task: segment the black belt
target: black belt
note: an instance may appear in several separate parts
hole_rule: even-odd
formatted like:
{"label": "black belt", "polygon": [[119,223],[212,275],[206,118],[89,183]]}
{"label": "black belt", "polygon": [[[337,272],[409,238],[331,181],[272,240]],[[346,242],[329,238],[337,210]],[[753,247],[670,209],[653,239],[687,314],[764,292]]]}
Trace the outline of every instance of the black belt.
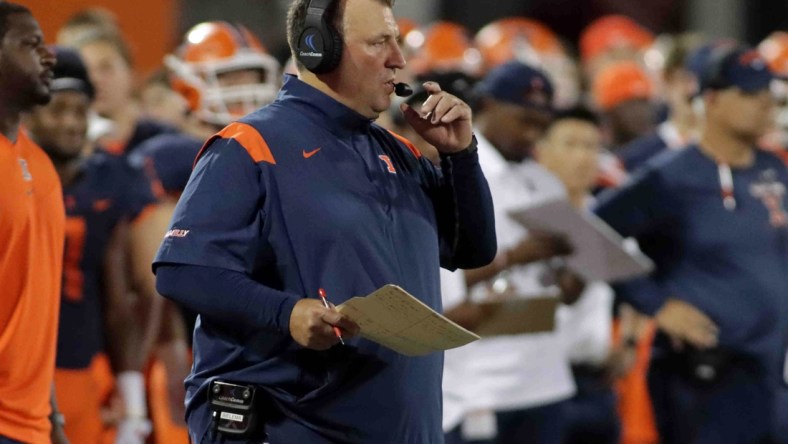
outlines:
{"label": "black belt", "polygon": [[761,373],[761,366],[758,361],[749,356],[720,347],[702,350],[685,345],[684,349],[680,351],[670,350],[664,350],[660,353],[655,354],[654,363],[662,363],[681,374],[690,381],[702,385],[714,385],[720,381],[734,369],[738,368],[747,370],[756,373]]}

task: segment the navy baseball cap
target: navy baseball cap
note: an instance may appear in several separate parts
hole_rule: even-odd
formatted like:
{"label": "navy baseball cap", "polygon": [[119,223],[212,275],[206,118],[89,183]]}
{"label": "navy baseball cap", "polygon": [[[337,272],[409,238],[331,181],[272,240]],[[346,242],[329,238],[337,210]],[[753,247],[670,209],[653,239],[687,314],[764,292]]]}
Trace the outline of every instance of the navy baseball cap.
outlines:
{"label": "navy baseball cap", "polygon": [[86,94],[92,101],[95,95],[95,91],[89,77],[84,63],[81,57],[77,51],[71,48],[60,46],[52,46],[57,58],[53,71],[54,77],[50,88],[51,92],[70,91],[76,91]]}
{"label": "navy baseball cap", "polygon": [[698,47],[689,53],[685,61],[685,69],[694,75],[698,79],[702,78],[704,70],[708,63],[712,54],[724,48],[733,48],[739,45],[734,39],[725,39],[716,39]]}
{"label": "navy baseball cap", "polygon": [[766,61],[756,50],[746,47],[729,47],[715,48],[708,58],[703,70],[703,74],[700,78],[700,91],[723,89],[735,87],[747,93],[753,93],[769,88],[771,81],[775,78]]}
{"label": "navy baseball cap", "polygon": [[541,109],[551,111],[554,93],[553,85],[546,74],[540,70],[518,61],[510,61],[494,68],[474,87],[474,92],[477,97],[489,97],[501,101],[525,107]]}

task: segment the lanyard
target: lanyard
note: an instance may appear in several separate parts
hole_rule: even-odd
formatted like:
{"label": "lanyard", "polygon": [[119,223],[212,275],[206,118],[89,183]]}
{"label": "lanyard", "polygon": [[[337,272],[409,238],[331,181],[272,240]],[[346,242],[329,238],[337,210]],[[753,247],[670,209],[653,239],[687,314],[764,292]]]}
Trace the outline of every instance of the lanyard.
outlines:
{"label": "lanyard", "polygon": [[724,207],[729,211],[734,211],[736,208],[736,201],[734,195],[734,184],[731,170],[728,164],[724,163],[718,163],[718,173],[720,182],[721,192]]}

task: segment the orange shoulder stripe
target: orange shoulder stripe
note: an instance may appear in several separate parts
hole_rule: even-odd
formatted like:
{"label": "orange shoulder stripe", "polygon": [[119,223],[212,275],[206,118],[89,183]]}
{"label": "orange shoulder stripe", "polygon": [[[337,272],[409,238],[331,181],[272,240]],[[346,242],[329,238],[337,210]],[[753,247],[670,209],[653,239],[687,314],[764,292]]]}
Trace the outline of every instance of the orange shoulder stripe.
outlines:
{"label": "orange shoulder stripe", "polygon": [[268,145],[258,131],[251,126],[247,124],[239,122],[233,122],[218,133],[217,135],[223,138],[231,138],[237,141],[240,145],[244,147],[256,163],[263,161],[273,164],[277,164]]}
{"label": "orange shoulder stripe", "polygon": [[419,149],[414,146],[409,140],[402,136],[390,130],[387,131],[401,142],[405,144],[407,148],[411,151],[416,158],[421,158],[422,154]]}
{"label": "orange shoulder stripe", "polygon": [[277,164],[267,143],[259,133],[259,132],[250,125],[239,122],[233,122],[216,134],[207,140],[195,158],[195,166],[197,161],[202,155],[207,146],[211,144],[216,138],[233,139],[241,145],[248,153],[255,163],[263,161],[272,164]]}

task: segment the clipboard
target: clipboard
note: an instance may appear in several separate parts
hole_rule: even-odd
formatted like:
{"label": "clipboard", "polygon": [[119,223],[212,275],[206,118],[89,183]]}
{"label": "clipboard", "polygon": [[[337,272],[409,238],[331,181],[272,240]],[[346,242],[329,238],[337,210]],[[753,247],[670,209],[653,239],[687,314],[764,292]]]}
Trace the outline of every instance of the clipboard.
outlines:
{"label": "clipboard", "polygon": [[513,210],[508,214],[517,222],[529,229],[557,232],[566,236],[576,251],[566,259],[568,266],[587,280],[610,282],[620,281],[648,274],[655,268],[650,258],[639,251],[631,251],[625,247],[623,238],[608,225],[594,214],[578,211],[566,200],[553,200],[544,203],[519,210]]}
{"label": "clipboard", "polygon": [[558,298],[550,296],[546,297],[518,298],[478,303],[491,313],[472,331],[482,337],[549,332],[555,330],[555,315],[559,302]]}
{"label": "clipboard", "polygon": [[389,284],[366,296],[351,298],[335,309],[345,315],[360,327],[360,336],[378,343],[406,356],[420,356],[435,352],[458,347],[480,339],[478,335],[469,331],[438,313],[400,287]]}

